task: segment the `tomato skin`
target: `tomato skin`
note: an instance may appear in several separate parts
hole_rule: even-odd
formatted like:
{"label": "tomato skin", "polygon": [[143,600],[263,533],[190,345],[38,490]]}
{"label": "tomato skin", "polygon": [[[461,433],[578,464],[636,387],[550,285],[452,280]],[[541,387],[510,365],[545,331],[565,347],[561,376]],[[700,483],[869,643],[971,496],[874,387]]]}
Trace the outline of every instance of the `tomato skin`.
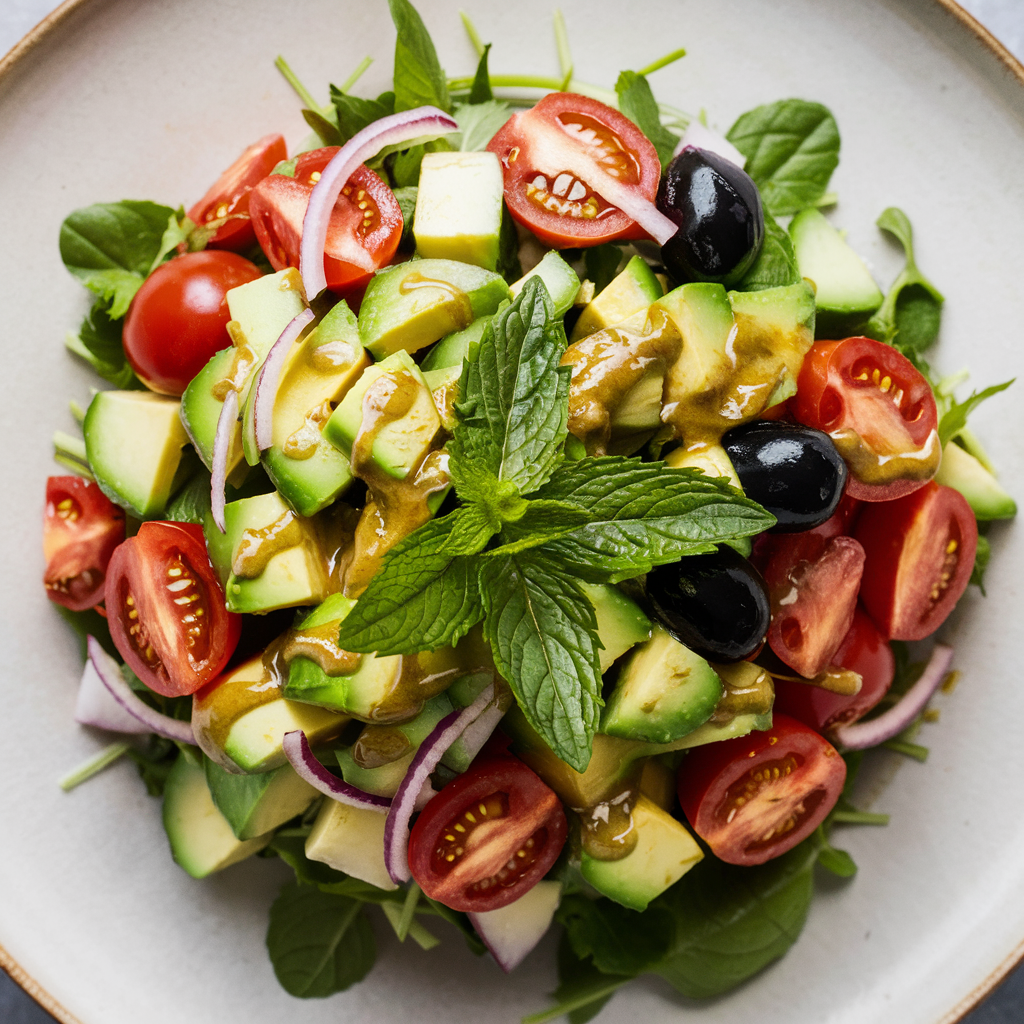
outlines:
{"label": "tomato skin", "polygon": [[216,232],[207,243],[207,248],[224,249],[240,252],[250,249],[256,242],[249,213],[249,198],[252,188],[272,171],[276,165],[287,158],[286,144],[282,134],[269,134],[247,147],[234,163],[224,171],[199,202],[188,211],[188,217],[199,227],[215,220],[229,218]]}
{"label": "tomato skin", "polygon": [[[801,722],[782,714],[774,716],[772,729],[691,749],[681,765],[678,777],[678,796],[687,820],[720,860],[739,865],[757,865],[787,852],[813,832],[829,813],[841,794],[846,775],[846,763],[830,743]],[[759,772],[768,772],[775,776],[765,779],[753,778]]]}
{"label": "tomato skin", "polygon": [[125,536],[125,512],[108,499],[94,482],[75,476],[55,476],[47,479],[43,537],[44,556],[48,562],[43,577],[48,599],[76,612],[96,606],[103,600],[105,577],[110,558]]}
{"label": "tomato skin", "polygon": [[239,639],[242,616],[227,612],[222,588],[208,557],[201,526],[174,522],[144,522],[137,535],[120,544],[110,561],[104,590],[112,640],[128,665],[150,689],[167,697],[192,694],[218,675],[229,659]]}
{"label": "tomato skin", "polygon": [[937,435],[937,412],[934,397],[926,380],[907,358],[890,346],[863,336],[814,344],[805,358],[798,380],[798,392],[790,401],[790,411],[798,422],[829,433],[851,471],[846,491],[854,498],[870,502],[894,500],[923,486],[937,472],[941,447]]}
{"label": "tomato skin", "polygon": [[854,530],[867,555],[860,597],[869,615],[887,639],[920,640],[934,632],[943,623],[967,587],[974,565],[978,539],[977,522],[967,501],[957,490],[930,482],[917,491],[898,500],[865,507]]}
{"label": "tomato skin", "polygon": [[158,267],[145,281],[133,299],[125,320],[123,342],[126,356],[136,374],[150,390],[177,398],[211,357],[231,342],[225,330],[230,316],[225,296],[228,290],[261,277],[261,271],[251,262],[232,252],[214,250],[191,253],[176,257]]}
{"label": "tomato skin", "polygon": [[[531,163],[532,152],[536,146],[536,131],[531,128],[531,120],[537,118],[560,127],[579,124],[585,136],[595,131],[604,145],[597,157],[601,163],[610,163],[618,178],[654,204],[661,175],[661,165],[654,147],[631,121],[619,112],[593,99],[576,94],[559,92],[547,95],[530,110],[515,114],[495,135],[487,147],[498,156],[503,168],[505,201],[513,218],[530,230],[544,243],[555,248],[594,246],[617,239],[635,239],[648,237],[633,220],[592,193],[587,184],[586,202],[561,200],[553,192],[559,177],[543,192],[549,205],[583,209],[594,198],[596,216],[557,212],[542,206],[532,188],[538,173]],[[571,196],[573,188],[566,186],[564,190]]]}
{"label": "tomato skin", "polygon": [[[376,271],[390,262],[400,244],[404,221],[397,201],[386,182],[362,164],[352,175],[336,202],[329,224],[324,260],[328,289],[345,295],[364,287]],[[253,189],[249,208],[258,242],[275,271],[298,266],[303,222],[313,188],[323,170],[338,151],[338,147],[327,147],[303,154],[297,159],[295,176],[269,175]],[[368,202],[365,212],[359,209],[357,202]]]}
{"label": "tomato skin", "polygon": [[[476,759],[469,769],[432,798],[415,823],[410,837],[409,862],[413,877],[427,895],[456,910],[477,912],[498,909],[515,901],[542,879],[557,859],[567,836],[567,820],[559,798],[531,769],[510,754]],[[523,868],[504,877],[509,861]]]}

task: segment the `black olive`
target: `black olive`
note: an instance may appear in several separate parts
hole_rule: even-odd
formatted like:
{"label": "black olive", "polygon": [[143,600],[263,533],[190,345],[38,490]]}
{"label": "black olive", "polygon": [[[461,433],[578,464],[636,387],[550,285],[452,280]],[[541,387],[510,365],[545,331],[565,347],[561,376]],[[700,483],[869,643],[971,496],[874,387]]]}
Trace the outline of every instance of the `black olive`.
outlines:
{"label": "black olive", "polygon": [[746,495],[763,506],[777,518],[778,523],[770,532],[791,532],[811,529],[826,521],[834,512],[840,501],[847,478],[847,467],[827,434],[809,427],[782,422],[755,421],[730,430],[722,439],[722,445],[729,455]]}
{"label": "black olive", "polygon": [[647,575],[645,587],[654,614],[667,631],[686,646],[707,659],[728,662],[741,660],[755,653],[763,645],[770,621],[770,602],[766,585],[761,576],[748,561],[729,547],[722,547],[716,553],[685,558],[676,563],[660,566]]}
{"label": "black olive", "polygon": [[730,285],[737,283],[757,259],[764,239],[764,217],[760,194],[754,182],[741,168],[717,154],[694,147],[688,147],[672,160],[660,184],[657,196],[657,208],[681,229],[661,247],[662,260],[673,277],[681,281],[715,281]]}

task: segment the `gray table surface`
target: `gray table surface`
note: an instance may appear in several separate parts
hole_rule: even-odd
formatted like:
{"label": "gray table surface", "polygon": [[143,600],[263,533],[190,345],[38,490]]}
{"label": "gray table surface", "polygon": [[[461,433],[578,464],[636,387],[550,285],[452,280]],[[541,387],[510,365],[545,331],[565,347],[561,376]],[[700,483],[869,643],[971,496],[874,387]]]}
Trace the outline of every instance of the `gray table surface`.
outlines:
{"label": "gray table surface", "polygon": [[[1024,0],[960,0],[961,4],[978,19],[1017,56],[1024,61]],[[965,1018],[963,1024],[1024,1024],[1024,965],[1021,965],[986,1002]],[[5,52],[57,5],[53,0],[0,0],[0,54]],[[56,1024],[53,1018],[43,1010],[0,969],[0,1024]]]}

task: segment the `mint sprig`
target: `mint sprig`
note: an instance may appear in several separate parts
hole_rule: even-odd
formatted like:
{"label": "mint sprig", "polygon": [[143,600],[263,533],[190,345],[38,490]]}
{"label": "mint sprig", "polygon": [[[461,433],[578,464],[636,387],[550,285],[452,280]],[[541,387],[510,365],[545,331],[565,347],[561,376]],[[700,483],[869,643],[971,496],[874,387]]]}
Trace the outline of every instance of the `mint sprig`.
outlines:
{"label": "mint sprig", "polygon": [[581,581],[618,582],[688,555],[712,551],[717,543],[762,532],[775,522],[772,516],[720,479],[635,458],[606,457],[565,462],[570,371],[559,364],[568,343],[542,280],[533,277],[510,307],[497,314],[463,367],[448,465],[461,507],[447,517],[427,523],[393,548],[340,628],[339,643],[345,650],[391,654],[435,649],[453,643],[481,620],[498,672],[508,681],[526,717],[559,757],[579,772],[586,769],[602,703],[599,649],[594,608],[579,586]]}

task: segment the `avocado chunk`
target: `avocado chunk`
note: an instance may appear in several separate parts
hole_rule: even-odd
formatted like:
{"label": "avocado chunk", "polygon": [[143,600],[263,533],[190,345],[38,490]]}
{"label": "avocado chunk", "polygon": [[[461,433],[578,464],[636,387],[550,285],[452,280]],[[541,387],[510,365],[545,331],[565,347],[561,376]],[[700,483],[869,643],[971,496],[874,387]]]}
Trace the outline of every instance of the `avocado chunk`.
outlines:
{"label": "avocado chunk", "polygon": [[549,251],[532,270],[510,286],[512,298],[517,297],[527,281],[534,277],[539,277],[543,282],[552,301],[556,317],[561,317],[573,306],[580,289],[580,282],[576,273],[556,251]]}
{"label": "avocado chunk", "polygon": [[[212,470],[214,448],[217,428],[229,382],[233,379],[241,364],[239,360],[239,350],[234,347],[228,347],[214,354],[203,368],[189,383],[181,397],[180,415],[187,434],[200,458],[208,470]],[[232,432],[227,461],[228,475],[243,461],[240,425]]]}
{"label": "avocado chunk", "polygon": [[384,834],[386,814],[367,808],[359,808],[328,799],[324,801],[305,846],[305,854],[308,859],[324,863],[334,869],[388,891],[398,888],[387,871],[384,856]]}
{"label": "avocado chunk", "polygon": [[424,373],[456,366],[461,372],[463,361],[479,343],[487,326],[493,317],[485,316],[475,320],[466,328],[448,335],[440,340],[427,354],[419,365]]}
{"label": "avocado chunk", "polygon": [[674,449],[667,454],[664,461],[670,466],[676,468],[691,468],[698,469],[708,476],[725,478],[734,487],[742,492],[742,486],[729,455],[721,445],[716,443],[698,441],[691,445],[684,444]]}
{"label": "avocado chunk", "polygon": [[180,401],[144,391],[100,391],[91,400],[83,424],[87,459],[99,486],[108,497],[139,519],[159,518],[173,490],[184,447],[189,441],[179,415]]}
{"label": "avocado chunk", "polygon": [[597,621],[597,635],[603,646],[599,653],[601,673],[606,672],[616,660],[636,644],[647,641],[651,635],[651,622],[635,602],[616,587],[582,583],[581,588],[590,600],[594,608]]}
{"label": "avocado chunk", "polygon": [[703,855],[699,845],[686,828],[670,815],[644,796],[640,796],[631,812],[633,826],[637,836],[636,845],[625,857],[613,860],[598,859],[582,851],[580,870],[585,880],[603,895],[633,910],[643,911],[653,899],[670,887],[702,859]]}
{"label": "avocado chunk", "polygon": [[660,627],[656,625],[651,639],[635,650],[621,670],[616,686],[602,714],[601,731],[610,735],[661,744],[668,744],[691,732],[709,719],[722,695],[722,682],[707,661],[678,642]]}
{"label": "avocado chunk", "polygon": [[228,821],[216,805],[207,784],[204,769],[193,763],[188,755],[181,753],[172,768],[165,783],[162,812],[163,824],[170,843],[173,859],[193,878],[202,878],[249,857],[267,845],[272,837],[272,832],[245,840],[238,839]]}
{"label": "avocado chunk", "polygon": [[481,152],[438,152],[425,154],[421,164],[413,226],[417,252],[422,258],[460,261],[494,271],[498,263],[504,187],[501,165],[495,154],[485,150]]}
{"label": "avocado chunk", "polygon": [[622,271],[583,309],[572,331],[571,340],[576,341],[593,333],[622,322],[637,313],[646,311],[651,304],[662,297],[663,292],[661,284],[645,260],[639,256],[633,256]]}
{"label": "avocado chunk", "polygon": [[979,460],[951,440],[943,448],[942,457],[938,471],[934,479],[938,484],[951,487],[963,495],[979,521],[1010,518],[1016,515],[1016,502],[1000,485],[993,474],[988,471]]}
{"label": "avocado chunk", "polygon": [[449,433],[453,431],[457,421],[454,406],[458,400],[462,366],[458,365],[439,369],[422,371],[425,385],[429,389],[443,429]]}
{"label": "avocado chunk", "polygon": [[691,732],[670,745],[669,749],[676,751],[688,749],[720,741],[742,737],[753,731],[766,731],[772,727],[772,713],[762,714],[741,714],[722,722],[708,721]]}
{"label": "avocado chunk", "polygon": [[208,758],[203,758],[207,784],[214,802],[229,824],[236,837],[245,840],[264,835],[307,810],[320,794],[296,773],[289,763],[269,772],[242,775],[230,773]]}
{"label": "avocado chunk", "polygon": [[467,264],[443,259],[421,259],[399,264],[377,274],[368,286],[360,308],[359,327],[363,343],[375,359],[383,359],[395,352],[402,350],[412,353],[455,331],[462,330],[479,317],[492,314],[497,310],[499,303],[509,298],[509,286],[499,274]]}

